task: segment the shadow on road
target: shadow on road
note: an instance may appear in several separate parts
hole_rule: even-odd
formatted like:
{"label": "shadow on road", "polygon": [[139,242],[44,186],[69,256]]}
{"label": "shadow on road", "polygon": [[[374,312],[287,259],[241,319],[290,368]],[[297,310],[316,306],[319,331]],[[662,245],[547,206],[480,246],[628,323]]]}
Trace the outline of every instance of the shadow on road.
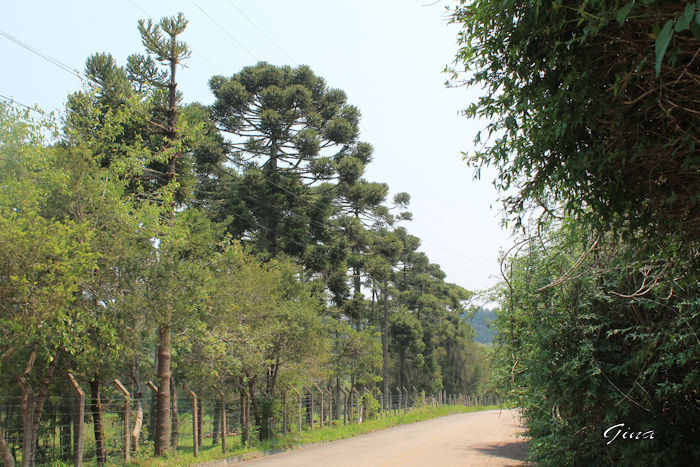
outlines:
{"label": "shadow on road", "polygon": [[511,459],[521,461],[524,459],[527,451],[527,441],[516,441],[504,444],[487,444],[473,448],[475,450],[491,456]]}

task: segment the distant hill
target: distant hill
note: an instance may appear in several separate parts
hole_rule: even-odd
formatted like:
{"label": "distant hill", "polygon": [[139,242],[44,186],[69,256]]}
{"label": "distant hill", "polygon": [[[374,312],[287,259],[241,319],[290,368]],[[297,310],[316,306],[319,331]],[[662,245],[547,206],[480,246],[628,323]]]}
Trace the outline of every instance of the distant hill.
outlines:
{"label": "distant hill", "polygon": [[495,310],[480,307],[471,317],[466,319],[471,325],[475,332],[475,341],[481,343],[488,344],[492,344],[495,334],[495,330],[490,323],[495,319]]}

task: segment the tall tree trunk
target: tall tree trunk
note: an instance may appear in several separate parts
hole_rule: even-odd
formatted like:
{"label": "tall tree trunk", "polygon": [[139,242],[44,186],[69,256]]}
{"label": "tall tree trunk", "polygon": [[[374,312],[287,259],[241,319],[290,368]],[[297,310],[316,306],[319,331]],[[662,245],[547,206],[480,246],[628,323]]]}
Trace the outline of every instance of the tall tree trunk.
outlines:
{"label": "tall tree trunk", "polygon": [[96,458],[98,465],[103,466],[106,462],[106,444],[103,417],[103,408],[100,395],[100,383],[99,379],[96,375],[90,382],[89,384],[91,392],[91,409],[93,420],[95,443],[96,441]]}
{"label": "tall tree trunk", "polygon": [[389,388],[388,349],[388,327],[389,329],[388,318],[389,315],[388,310],[387,283],[386,278],[383,282],[382,299],[383,297],[383,315],[381,332],[382,344],[382,354],[383,366],[382,370],[383,380],[383,392],[385,398],[388,393]]}
{"label": "tall tree trunk", "polygon": [[75,410],[73,413],[73,457],[75,467],[82,467],[83,455],[84,429],[84,421],[85,395],[72,374],[68,372],[67,376],[77,396],[77,400],[74,399],[74,404]]}
{"label": "tall tree trunk", "polygon": [[33,369],[36,357],[38,347],[38,343],[34,343],[26,368],[22,376],[18,378],[22,391],[22,398],[21,403],[22,409],[23,431],[22,460],[22,467],[31,467],[34,462],[34,450],[35,446],[32,442],[32,414],[34,406],[34,392],[29,383],[29,378]]}
{"label": "tall tree trunk", "polygon": [[245,390],[242,386],[239,393],[240,395],[240,405],[241,409],[240,414],[240,421],[242,433],[241,434],[241,439],[243,446],[247,445],[247,441],[249,438],[248,426],[249,427],[247,416],[246,403],[246,395]]}
{"label": "tall tree trunk", "polygon": [[34,446],[32,443],[32,426],[31,419],[32,409],[34,405],[34,397],[33,390],[28,386],[22,385],[22,390],[23,394],[21,403],[22,407],[23,433],[22,456],[22,467],[29,467],[33,466],[34,454]]}
{"label": "tall tree trunk", "polygon": [[259,437],[262,436],[262,423],[262,415],[258,401],[255,396],[254,391],[254,379],[249,379],[248,386],[249,399],[249,403],[253,409],[253,417],[255,420],[255,424],[259,431]]}
{"label": "tall tree trunk", "polygon": [[178,409],[178,405],[176,388],[175,381],[173,376],[171,376],[170,381],[171,400],[172,414],[171,448],[174,451],[176,451],[178,446],[179,426]]}
{"label": "tall tree trunk", "polygon": [[361,290],[361,279],[360,272],[359,268],[353,268],[353,298],[356,302],[357,307],[356,312],[357,312],[356,321],[356,327],[358,331],[363,331],[363,306],[361,300],[363,297]]}
{"label": "tall tree trunk", "polygon": [[[269,221],[266,227],[267,231],[266,235],[266,239],[268,243],[268,251],[273,258],[278,256],[278,239],[279,215],[276,210],[271,210],[269,213]],[[277,140],[272,137],[270,147],[270,156],[267,167],[268,180],[276,175],[278,167],[277,154]],[[272,184],[268,184],[268,188],[273,194],[277,191],[276,186]]]}
{"label": "tall tree trunk", "polygon": [[[171,316],[165,316],[165,324],[161,325],[158,331],[158,383],[156,425],[155,454],[161,456],[167,453],[171,444],[171,391],[170,387],[171,371]],[[177,101],[177,87],[176,74],[179,58],[176,54],[175,38],[171,37],[170,55],[168,58],[170,70],[168,89],[167,127],[165,134],[171,148],[175,146],[178,140],[177,127],[178,116]],[[176,151],[169,160],[166,175],[166,180],[169,185],[176,180],[177,172],[177,162],[182,154]],[[171,203],[171,209],[169,213],[170,221],[174,220],[176,205],[175,198]]]}
{"label": "tall tree trunk", "polygon": [[60,353],[58,350],[54,357],[50,362],[47,368],[43,379],[40,385],[38,394],[35,396],[29,381],[35,360],[38,347],[38,343],[35,343],[32,349],[27,366],[23,374],[18,379],[22,392],[23,437],[23,446],[22,467],[34,467],[38,432],[45,397],[59,358]]}
{"label": "tall tree trunk", "polygon": [[171,396],[170,386],[171,370],[171,330],[169,325],[162,325],[158,332],[159,343],[158,348],[158,386],[156,416],[156,424],[155,455],[161,456],[168,452],[170,446],[171,424],[171,406],[170,402]]}
{"label": "tall tree trunk", "polygon": [[[340,313],[336,313],[336,317],[337,323],[335,329],[335,348],[336,352],[339,352],[339,347],[340,341],[338,329],[339,329],[341,320],[340,319]],[[337,412],[339,413],[341,405],[340,395],[341,391],[340,389],[341,385],[340,380],[340,375],[336,375],[336,398],[338,406]]]}
{"label": "tall tree trunk", "polygon": [[349,418],[351,422],[353,419],[353,411],[355,406],[354,402],[354,398],[353,391],[355,387],[355,375],[351,375],[349,394],[348,396],[350,405]]}
{"label": "tall tree trunk", "polygon": [[11,451],[6,443],[3,430],[0,429],[0,458],[2,462],[3,467],[15,467],[15,461]]}

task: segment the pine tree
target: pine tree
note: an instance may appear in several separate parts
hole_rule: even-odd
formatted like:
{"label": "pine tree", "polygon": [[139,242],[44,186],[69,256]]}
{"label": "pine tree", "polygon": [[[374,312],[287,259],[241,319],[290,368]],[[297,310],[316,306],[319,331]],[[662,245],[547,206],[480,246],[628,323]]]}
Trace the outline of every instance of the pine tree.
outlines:
{"label": "pine tree", "polygon": [[309,67],[278,67],[261,62],[254,66],[247,67],[229,78],[215,76],[209,82],[216,99],[212,107],[212,115],[220,130],[228,135],[229,159],[234,166],[230,180],[234,186],[224,188],[237,190],[234,196],[219,195],[219,199],[229,200],[218,216],[222,221],[233,214],[234,218],[228,229],[235,234],[252,238],[258,249],[273,257],[283,252],[300,257],[311,240],[308,226],[314,216],[312,186],[335,177],[337,159],[347,152],[356,142],[360,114],[356,107],[347,104],[345,94],[342,90],[328,88],[324,80],[313,73]]}

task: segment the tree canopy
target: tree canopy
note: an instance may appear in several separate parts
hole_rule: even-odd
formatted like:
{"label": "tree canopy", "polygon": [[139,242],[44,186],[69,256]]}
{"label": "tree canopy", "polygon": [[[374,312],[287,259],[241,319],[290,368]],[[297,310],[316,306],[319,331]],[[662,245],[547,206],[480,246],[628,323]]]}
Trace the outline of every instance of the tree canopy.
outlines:
{"label": "tree canopy", "polygon": [[467,155],[471,164],[495,166],[499,173],[495,186],[509,195],[505,199],[506,211],[519,223],[525,210],[538,209],[574,216],[605,228],[613,228],[630,241],[640,229],[650,236],[680,232],[697,240],[700,229],[698,202],[700,175],[698,100],[697,85],[699,77],[697,56],[700,34],[696,5],[685,1],[649,1],[525,2],[514,0],[504,2],[488,1],[462,1],[452,12],[452,21],[462,26],[454,76],[467,85],[484,87],[486,93],[465,110],[468,116],[489,118],[485,148]]}

